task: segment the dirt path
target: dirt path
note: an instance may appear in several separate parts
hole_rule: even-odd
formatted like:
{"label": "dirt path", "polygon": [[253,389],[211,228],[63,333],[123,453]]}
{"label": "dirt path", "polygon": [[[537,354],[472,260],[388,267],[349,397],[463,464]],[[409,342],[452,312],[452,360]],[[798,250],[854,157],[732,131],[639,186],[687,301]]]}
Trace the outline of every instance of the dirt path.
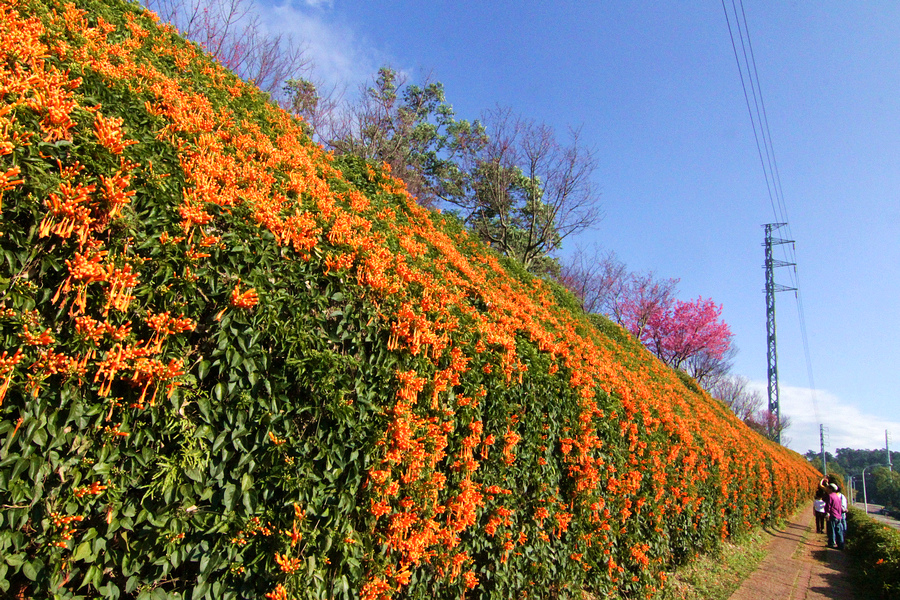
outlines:
{"label": "dirt path", "polygon": [[854,593],[848,579],[846,557],[841,551],[827,548],[825,534],[816,534],[811,504],[800,510],[783,529],[767,531],[772,538],[768,548],[769,554],[760,566],[728,600],[861,600]]}

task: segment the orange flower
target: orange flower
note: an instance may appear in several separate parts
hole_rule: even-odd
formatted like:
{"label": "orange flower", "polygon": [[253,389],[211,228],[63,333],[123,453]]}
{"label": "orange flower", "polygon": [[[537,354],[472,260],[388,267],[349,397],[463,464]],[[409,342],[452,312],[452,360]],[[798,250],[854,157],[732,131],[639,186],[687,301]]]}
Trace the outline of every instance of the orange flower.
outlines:
{"label": "orange flower", "polygon": [[26,345],[35,346],[46,346],[51,344],[55,341],[48,328],[39,335],[32,334],[28,329],[28,325],[23,325],[23,332],[21,336]]}
{"label": "orange flower", "polygon": [[20,174],[21,170],[19,166],[14,166],[6,171],[5,173],[0,173],[0,207],[2,207],[3,192],[23,183],[24,183],[24,179],[12,179]]}
{"label": "orange flower", "polygon": [[269,600],[290,600],[286,590],[283,585],[279,584],[272,592],[265,594],[265,597]]}
{"label": "orange flower", "polygon": [[390,506],[386,502],[380,501],[373,501],[370,513],[377,518],[385,515],[391,512]]}
{"label": "orange flower", "polygon": [[240,292],[240,287],[238,284],[231,293],[231,305],[237,308],[246,309],[250,309],[257,305],[259,299],[255,288],[251,288],[244,292]]}
{"label": "orange flower", "polygon": [[464,578],[465,584],[466,589],[472,589],[477,586],[479,581],[474,571],[470,570],[464,574]]}
{"label": "orange flower", "polygon": [[567,531],[568,527],[573,515],[563,511],[561,511],[555,514],[554,517],[557,523],[557,535],[561,535],[563,532]]}
{"label": "orange flower", "polygon": [[47,237],[51,232],[63,238],[67,238],[74,233],[78,238],[81,245],[85,245],[94,221],[92,217],[89,204],[90,196],[96,189],[95,185],[84,186],[80,185],[74,186],[65,181],[60,184],[61,196],[55,193],[50,193],[47,202],[49,211],[40,224],[39,237]]}
{"label": "orange flower", "polygon": [[390,583],[381,577],[374,576],[364,584],[360,593],[360,600],[380,600],[384,598],[388,598],[393,589]]}
{"label": "orange flower", "polygon": [[98,495],[108,488],[106,485],[102,485],[98,482],[94,482],[91,486],[83,486],[75,488],[73,492],[77,498],[81,498],[86,495]]}
{"label": "orange flower", "polygon": [[101,144],[114,154],[120,154],[127,146],[138,143],[133,140],[122,139],[124,135],[121,129],[124,119],[116,117],[107,118],[98,112],[95,117],[94,126],[94,131],[96,136]]}
{"label": "orange flower", "polygon": [[291,574],[299,570],[303,563],[302,559],[288,557],[277,552],[275,554],[275,560],[278,564],[283,572]]}
{"label": "orange flower", "polygon": [[[17,349],[16,353],[12,357],[8,357],[7,351],[3,351],[2,355],[0,355],[0,376],[7,375],[0,387],[0,405],[3,402],[13,375],[14,367],[21,361],[22,355],[21,349]],[[22,421],[21,417],[15,429],[17,430]]]}
{"label": "orange flower", "polygon": [[113,177],[100,176],[103,192],[103,196],[107,203],[105,219],[108,220],[114,219],[119,216],[123,207],[130,202],[131,198],[136,194],[136,190],[127,190],[131,181],[131,177],[124,169],[116,172]]}

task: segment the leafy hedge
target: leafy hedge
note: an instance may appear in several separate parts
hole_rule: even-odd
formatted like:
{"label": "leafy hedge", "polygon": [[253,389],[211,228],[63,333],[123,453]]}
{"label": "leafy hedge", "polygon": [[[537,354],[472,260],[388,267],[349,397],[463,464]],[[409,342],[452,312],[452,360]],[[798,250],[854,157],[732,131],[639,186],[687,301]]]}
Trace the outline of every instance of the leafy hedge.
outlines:
{"label": "leafy hedge", "polygon": [[896,598],[900,592],[900,531],[870,517],[857,508],[851,508],[848,517],[848,532],[846,549],[851,561],[856,582],[872,598],[887,599]]}
{"label": "leafy hedge", "polygon": [[0,0],[0,189],[3,193],[0,242],[0,592],[35,598],[326,598],[575,596],[582,590],[635,597],[658,587],[668,566],[760,522],[785,515],[810,494],[818,476],[801,457],[746,430],[724,406],[685,384],[612,323],[580,317],[563,290],[510,268],[450,219],[423,210],[385,170],[351,157],[333,158],[311,143],[298,123],[136,5],[108,0]]}

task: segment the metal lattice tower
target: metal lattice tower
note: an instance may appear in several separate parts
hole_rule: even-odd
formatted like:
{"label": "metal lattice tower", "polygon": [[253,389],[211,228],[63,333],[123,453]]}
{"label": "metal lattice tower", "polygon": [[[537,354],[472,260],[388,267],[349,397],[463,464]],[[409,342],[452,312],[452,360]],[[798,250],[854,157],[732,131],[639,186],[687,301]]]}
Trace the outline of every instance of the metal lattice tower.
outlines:
{"label": "metal lattice tower", "polygon": [[765,262],[764,266],[766,273],[767,339],[768,386],[768,400],[770,416],[768,433],[770,438],[774,436],[776,442],[781,443],[780,426],[780,411],[777,366],[775,303],[775,293],[783,291],[793,291],[797,289],[774,283],[774,267],[794,266],[794,263],[773,259],[772,246],[795,242],[787,240],[772,237],[772,232],[788,224],[786,223],[773,223],[764,225],[765,231]]}

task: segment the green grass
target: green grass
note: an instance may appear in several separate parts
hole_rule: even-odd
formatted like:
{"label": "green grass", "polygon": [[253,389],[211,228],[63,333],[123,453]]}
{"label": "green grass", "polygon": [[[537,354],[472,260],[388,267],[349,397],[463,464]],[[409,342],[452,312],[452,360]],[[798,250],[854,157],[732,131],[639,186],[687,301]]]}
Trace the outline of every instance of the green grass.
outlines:
{"label": "green grass", "polygon": [[756,570],[767,554],[766,547],[771,538],[761,528],[723,545],[716,552],[705,555],[700,555],[670,574],[665,586],[653,600],[727,600],[747,577]]}

